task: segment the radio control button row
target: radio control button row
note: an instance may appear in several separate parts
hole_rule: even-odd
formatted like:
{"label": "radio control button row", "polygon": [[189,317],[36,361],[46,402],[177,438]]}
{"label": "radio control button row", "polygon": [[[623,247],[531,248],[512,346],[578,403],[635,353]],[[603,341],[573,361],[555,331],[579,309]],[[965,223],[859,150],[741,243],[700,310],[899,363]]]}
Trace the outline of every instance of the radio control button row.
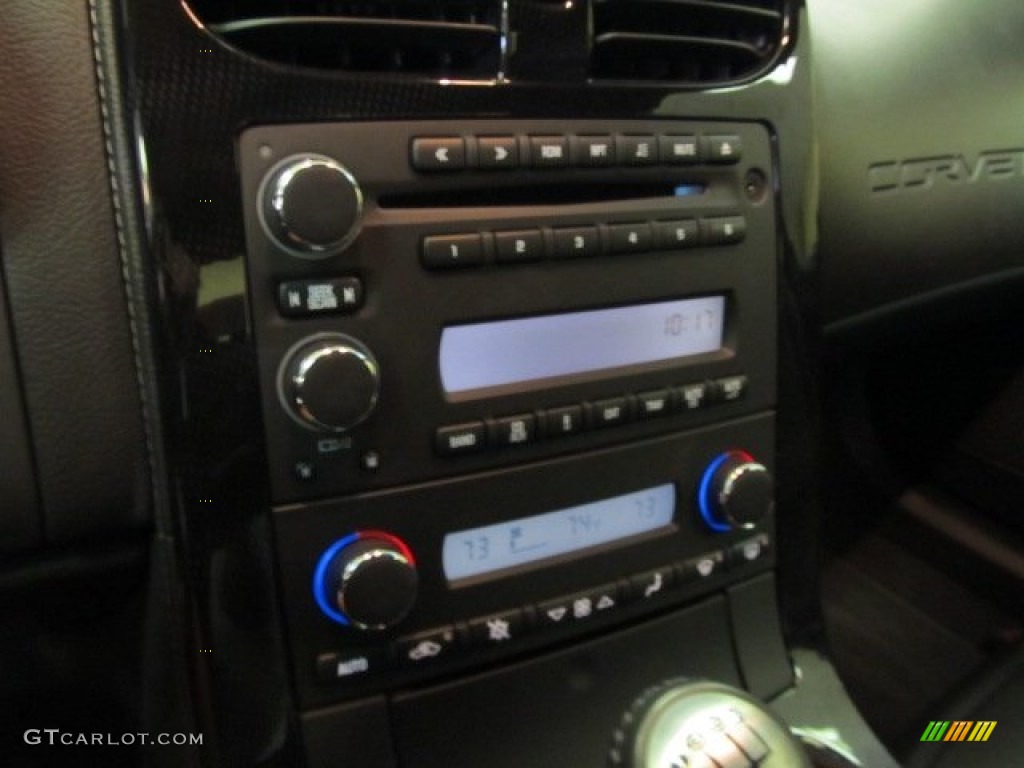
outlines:
{"label": "radio control button row", "polygon": [[570,165],[569,146],[568,139],[564,136],[530,136],[529,140],[531,156],[531,163],[534,167],[541,168],[566,167]]}
{"label": "radio control button row", "polygon": [[438,428],[435,438],[435,445],[437,452],[443,455],[452,456],[476,453],[485,449],[487,442],[487,428],[483,421],[461,424]]}
{"label": "radio control button row", "polygon": [[601,254],[601,246],[598,227],[589,227],[557,228],[553,230],[554,251],[553,255],[559,258],[592,257]]}
{"label": "radio control button row", "polygon": [[697,137],[693,135],[660,135],[659,140],[660,157],[663,164],[686,165],[696,164],[700,161]]}
{"label": "radio control button row", "polygon": [[478,233],[473,234],[461,234],[428,236],[423,239],[422,258],[423,265],[429,269],[454,269],[481,265],[484,260],[484,247],[483,236]]}
{"label": "radio control button row", "polygon": [[654,135],[623,135],[617,137],[617,150],[619,158],[621,164],[631,166],[648,166],[657,164],[659,146]]}
{"label": "radio control button row", "polygon": [[484,136],[476,138],[477,146],[477,164],[479,168],[488,170],[492,169],[496,170],[513,169],[519,167],[519,149],[517,137],[513,135],[507,136]]}
{"label": "radio control button row", "polygon": [[703,219],[703,233],[702,240],[703,244],[712,246],[721,245],[737,244],[745,240],[746,234],[746,219],[742,216],[727,216]]}
{"label": "radio control button row", "polygon": [[719,549],[690,559],[678,566],[678,574],[680,583],[684,585],[690,583],[708,579],[717,575],[725,569],[726,563],[726,554]]}
{"label": "radio control button row", "polygon": [[665,250],[670,250],[696,247],[700,242],[700,235],[698,223],[695,219],[687,219],[687,220],[656,222],[654,224],[656,234],[657,248]]}
{"label": "radio control button row", "polygon": [[669,591],[675,585],[675,575],[673,567],[663,567],[633,576],[630,580],[629,597],[634,603],[657,598]]}
{"label": "radio control button row", "polygon": [[411,146],[411,162],[414,169],[421,171],[453,171],[465,168],[467,164],[466,144],[464,138],[457,136],[445,136],[443,137],[421,137],[413,138]]}
{"label": "radio control button row", "polygon": [[612,253],[619,254],[646,252],[652,250],[653,240],[652,229],[650,223],[644,222],[636,222],[638,223],[612,224],[608,226],[609,239]]}
{"label": "radio control button row", "polygon": [[710,135],[704,137],[704,161],[713,164],[731,164],[738,163],[742,157],[743,148],[740,136],[736,135]]}
{"label": "radio control button row", "polygon": [[439,628],[411,636],[397,639],[394,644],[394,651],[396,659],[401,663],[411,665],[419,665],[428,664],[451,655],[456,645],[456,636],[454,627],[449,626]]}
{"label": "radio control button row", "polygon": [[591,421],[596,427],[612,427],[627,423],[630,419],[629,403],[627,397],[617,397],[593,402],[590,407]]}
{"label": "radio control button row", "polygon": [[297,280],[281,282],[278,286],[277,297],[280,314],[285,317],[304,317],[355,312],[362,306],[364,295],[362,281],[355,276],[321,280]]}
{"label": "radio control button row", "polygon": [[747,376],[740,374],[705,382],[696,382],[676,387],[619,396],[581,404],[574,404],[526,413],[441,427],[436,431],[435,444],[437,453],[444,456],[455,456],[481,452],[488,447],[503,448],[532,444],[541,440],[571,436],[590,429],[621,426],[637,421],[646,421],[704,409],[715,404],[734,402],[745,398],[749,384]]}
{"label": "radio control button row", "polygon": [[512,447],[534,443],[538,439],[536,417],[532,414],[522,414],[494,420],[493,445]]}
{"label": "radio control button row", "polygon": [[543,415],[547,437],[559,437],[577,434],[584,430],[583,406],[578,405],[573,405],[546,410]]}
{"label": "radio control button row", "polygon": [[368,677],[380,671],[384,665],[384,655],[380,648],[369,648],[358,650],[349,650],[338,653],[333,652],[320,654],[316,659],[316,677],[323,682],[333,682]]}
{"label": "radio control button row", "polygon": [[660,418],[671,414],[675,411],[671,390],[665,389],[656,391],[640,393],[637,396],[637,411],[639,418],[645,419]]}
{"label": "radio control button row", "polygon": [[476,646],[500,646],[515,642],[528,633],[529,629],[525,613],[519,608],[473,619],[468,622],[468,636],[471,643]]}
{"label": "radio control button row", "polygon": [[528,261],[540,260],[544,255],[544,241],[542,233],[539,229],[532,230],[501,232],[494,233],[496,257],[499,262]]}
{"label": "radio control button row", "polygon": [[727,552],[728,563],[730,567],[741,567],[745,565],[763,560],[769,552],[771,545],[771,540],[767,534],[760,534],[732,545]]}

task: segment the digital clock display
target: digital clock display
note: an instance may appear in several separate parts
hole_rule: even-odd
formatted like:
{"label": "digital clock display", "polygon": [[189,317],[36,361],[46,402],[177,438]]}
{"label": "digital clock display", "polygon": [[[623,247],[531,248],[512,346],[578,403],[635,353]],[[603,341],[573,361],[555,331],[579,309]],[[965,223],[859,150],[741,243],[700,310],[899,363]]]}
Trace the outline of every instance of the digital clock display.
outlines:
{"label": "digital clock display", "polygon": [[509,389],[533,389],[597,375],[622,374],[653,365],[675,365],[681,360],[722,350],[726,298],[722,295],[454,326],[442,330],[439,361],[442,385],[447,394],[457,399],[494,395]]}
{"label": "digital clock display", "polygon": [[582,553],[595,548],[626,542],[641,535],[672,530],[675,510],[676,493],[674,484],[665,484],[636,492],[538,515],[447,534],[443,540],[442,559],[446,578],[454,583],[529,565],[542,566],[552,559],[571,553]]}

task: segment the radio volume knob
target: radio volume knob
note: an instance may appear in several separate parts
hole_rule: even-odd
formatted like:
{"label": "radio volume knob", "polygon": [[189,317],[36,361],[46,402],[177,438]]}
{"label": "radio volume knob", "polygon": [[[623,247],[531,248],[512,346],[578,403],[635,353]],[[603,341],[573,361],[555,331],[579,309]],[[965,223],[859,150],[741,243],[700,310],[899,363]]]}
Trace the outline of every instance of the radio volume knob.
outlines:
{"label": "radio volume knob", "polygon": [[308,338],[291,349],[286,355],[280,367],[278,377],[278,394],[283,407],[302,426],[316,431],[343,432],[361,423],[368,418],[375,408],[379,394],[380,380],[379,365],[369,349],[354,338],[335,333],[328,333]]}
{"label": "radio volume knob", "polygon": [[350,244],[359,232],[363,208],[363,195],[355,177],[343,166],[329,157],[312,154],[302,154],[285,159],[269,172],[261,187],[260,213],[267,232],[279,245],[291,254],[305,258],[324,258],[338,253]]}
{"label": "radio volume knob", "polygon": [[326,616],[337,623],[363,630],[383,630],[399,624],[412,608],[417,594],[418,576],[412,552],[399,538],[381,531],[361,531],[338,540],[322,554],[315,571],[313,587],[316,602]]}
{"label": "radio volume knob", "polygon": [[712,530],[723,532],[753,528],[774,509],[774,485],[772,476],[766,467],[745,451],[731,450],[722,454],[709,464],[702,476],[698,493],[698,505],[701,515]]}

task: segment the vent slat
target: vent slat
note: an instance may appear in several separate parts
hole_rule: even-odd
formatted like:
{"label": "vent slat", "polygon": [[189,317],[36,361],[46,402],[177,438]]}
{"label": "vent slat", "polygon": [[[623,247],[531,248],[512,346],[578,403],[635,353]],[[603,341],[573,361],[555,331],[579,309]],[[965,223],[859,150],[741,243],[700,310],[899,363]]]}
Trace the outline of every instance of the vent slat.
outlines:
{"label": "vent slat", "polygon": [[788,11],[786,0],[730,0],[724,3],[713,0],[592,0],[591,76],[595,79],[662,81],[692,85],[721,85],[749,79],[766,70],[780,53]]}
{"label": "vent slat", "polygon": [[296,66],[339,71],[417,75],[446,78],[494,78],[501,69],[502,0],[443,0],[429,3],[422,0],[339,2],[320,0],[259,0],[228,2],[221,0],[194,0],[193,7],[210,31],[237,48],[266,59]]}

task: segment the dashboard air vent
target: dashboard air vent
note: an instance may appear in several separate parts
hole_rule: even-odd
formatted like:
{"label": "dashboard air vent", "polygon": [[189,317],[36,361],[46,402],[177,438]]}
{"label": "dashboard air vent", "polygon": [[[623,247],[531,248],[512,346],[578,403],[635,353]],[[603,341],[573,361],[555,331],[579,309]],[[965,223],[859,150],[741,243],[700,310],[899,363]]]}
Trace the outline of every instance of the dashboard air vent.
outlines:
{"label": "dashboard air vent", "polygon": [[504,18],[501,0],[188,0],[197,18],[213,33],[235,47],[264,59],[295,66],[360,73],[378,73],[460,79],[492,79],[500,74]]}
{"label": "dashboard air vent", "polygon": [[751,79],[767,70],[775,61],[783,48],[788,28],[787,0],[591,0],[591,76],[597,80],[662,81],[700,86],[728,84]]}

